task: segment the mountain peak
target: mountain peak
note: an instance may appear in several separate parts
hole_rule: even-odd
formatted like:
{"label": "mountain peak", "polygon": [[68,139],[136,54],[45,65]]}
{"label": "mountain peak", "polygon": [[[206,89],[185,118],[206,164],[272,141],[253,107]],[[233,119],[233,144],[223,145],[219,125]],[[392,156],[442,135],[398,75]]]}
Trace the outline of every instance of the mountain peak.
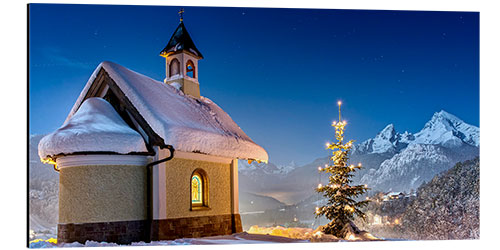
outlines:
{"label": "mountain peak", "polygon": [[393,124],[392,123],[388,125],[385,128],[377,134],[376,138],[380,138],[385,140],[389,140],[393,139],[396,133],[395,129]]}
{"label": "mountain peak", "polygon": [[414,135],[416,138],[415,143],[434,144],[439,144],[452,147],[459,146],[463,143],[469,144],[475,146],[479,146],[479,128],[475,126],[466,123],[457,117],[443,110],[440,111],[433,114],[432,119],[427,122],[422,130]]}
{"label": "mountain peak", "polygon": [[441,120],[445,120],[450,121],[454,123],[458,122],[463,123],[463,121],[454,115],[451,114],[443,110],[440,111],[435,113],[434,114],[431,120],[432,121]]}

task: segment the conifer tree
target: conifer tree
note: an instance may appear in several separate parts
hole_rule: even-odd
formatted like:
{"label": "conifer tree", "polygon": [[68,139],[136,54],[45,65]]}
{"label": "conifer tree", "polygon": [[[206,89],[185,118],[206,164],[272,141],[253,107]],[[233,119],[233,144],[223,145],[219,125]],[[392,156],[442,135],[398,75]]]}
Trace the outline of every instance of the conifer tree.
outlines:
{"label": "conifer tree", "polygon": [[357,165],[348,165],[349,158],[349,154],[353,144],[353,140],[344,143],[344,130],[347,123],[341,120],[341,115],[340,111],[341,101],[338,102],[339,110],[339,122],[334,121],[332,125],[335,129],[335,138],[337,142],[333,143],[327,143],[327,148],[333,151],[330,159],[330,163],[323,168],[318,168],[319,171],[329,174],[329,183],[326,185],[319,184],[316,191],[323,194],[328,200],[326,205],[320,207],[316,207],[316,217],[323,216],[332,221],[323,227],[323,232],[341,238],[346,238],[346,227],[354,227],[355,232],[357,229],[353,223],[355,215],[365,219],[365,214],[360,210],[370,202],[366,200],[357,201],[356,198],[365,193],[368,189],[366,185],[351,185],[352,179],[355,171],[362,168],[361,163]]}

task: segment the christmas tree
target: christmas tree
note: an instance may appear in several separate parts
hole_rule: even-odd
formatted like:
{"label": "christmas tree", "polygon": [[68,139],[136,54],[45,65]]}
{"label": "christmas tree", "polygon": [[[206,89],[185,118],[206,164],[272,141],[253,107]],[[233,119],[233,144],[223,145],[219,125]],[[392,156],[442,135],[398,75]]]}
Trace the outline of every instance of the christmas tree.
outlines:
{"label": "christmas tree", "polygon": [[321,172],[329,173],[329,183],[326,185],[319,184],[316,191],[323,194],[328,200],[327,204],[320,207],[316,207],[316,217],[323,216],[332,221],[323,227],[323,232],[341,238],[345,238],[348,231],[359,232],[353,222],[356,215],[364,219],[366,215],[360,210],[370,202],[366,200],[357,201],[356,198],[366,192],[368,189],[366,185],[351,185],[352,179],[355,171],[362,168],[361,163],[357,165],[348,165],[349,158],[349,154],[353,144],[353,140],[344,143],[344,130],[347,123],[341,120],[341,115],[340,111],[341,103],[339,100],[338,104],[339,108],[339,122],[334,121],[332,125],[335,129],[335,133],[336,143],[327,143],[327,148],[333,151],[330,159],[330,163],[323,168],[317,168]]}

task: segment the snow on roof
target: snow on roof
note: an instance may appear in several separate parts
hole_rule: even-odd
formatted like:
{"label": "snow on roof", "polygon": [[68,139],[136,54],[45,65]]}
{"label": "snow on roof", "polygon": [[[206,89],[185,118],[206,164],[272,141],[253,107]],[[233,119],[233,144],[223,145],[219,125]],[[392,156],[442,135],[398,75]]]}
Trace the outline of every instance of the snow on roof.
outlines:
{"label": "snow on roof", "polygon": [[114,109],[111,104],[101,98],[94,97],[86,99],[76,113],[75,113],[58,129],[40,140],[38,148],[39,155],[43,160],[60,154],[70,154],[80,152],[113,152],[123,154],[135,152],[148,152],[144,141],[140,134],[128,126],[126,123]]}
{"label": "snow on roof", "polygon": [[388,196],[397,196],[403,193],[399,192],[391,192],[386,195]]}
{"label": "snow on roof", "polygon": [[199,100],[185,95],[180,91],[169,85],[135,72],[112,62],[102,62],[96,69],[84,88],[67,119],[72,118],[100,70],[104,69],[151,127],[164,141],[165,145],[172,145],[177,151],[192,152],[232,158],[261,160],[267,162],[268,158],[267,152],[263,148],[252,141],[231,118],[228,114],[208,98],[202,96]]}

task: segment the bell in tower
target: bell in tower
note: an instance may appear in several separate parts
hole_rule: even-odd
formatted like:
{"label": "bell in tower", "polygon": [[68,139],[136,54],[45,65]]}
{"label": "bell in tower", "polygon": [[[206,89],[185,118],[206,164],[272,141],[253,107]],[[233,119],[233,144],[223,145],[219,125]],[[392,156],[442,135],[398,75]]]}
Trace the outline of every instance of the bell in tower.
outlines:
{"label": "bell in tower", "polygon": [[180,22],[165,48],[161,52],[159,55],[166,58],[166,77],[164,82],[173,86],[180,90],[186,94],[196,98],[200,98],[200,93],[198,77],[198,60],[203,59],[201,52],[196,47],[186,29],[183,22],[183,9],[179,10]]}

